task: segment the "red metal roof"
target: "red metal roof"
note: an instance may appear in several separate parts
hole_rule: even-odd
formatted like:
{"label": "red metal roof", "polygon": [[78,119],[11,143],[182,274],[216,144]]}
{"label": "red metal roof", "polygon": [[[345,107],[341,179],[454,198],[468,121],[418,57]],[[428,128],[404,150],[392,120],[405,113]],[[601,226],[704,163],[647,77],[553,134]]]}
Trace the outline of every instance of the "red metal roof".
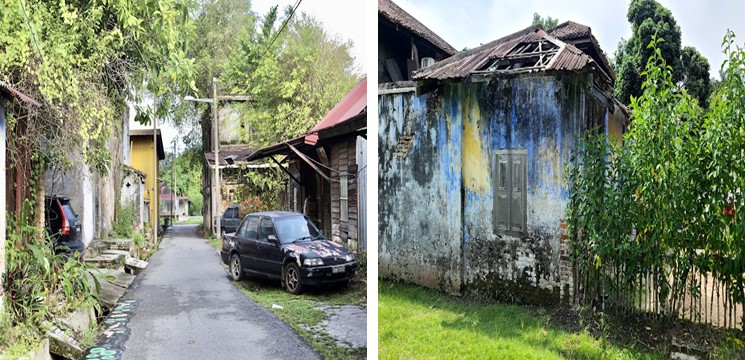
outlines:
{"label": "red metal roof", "polygon": [[366,92],[367,88],[367,78],[365,77],[330,111],[329,111],[319,123],[310,130],[308,135],[310,135],[326,128],[329,128],[339,124],[359,114],[366,110],[367,102]]}

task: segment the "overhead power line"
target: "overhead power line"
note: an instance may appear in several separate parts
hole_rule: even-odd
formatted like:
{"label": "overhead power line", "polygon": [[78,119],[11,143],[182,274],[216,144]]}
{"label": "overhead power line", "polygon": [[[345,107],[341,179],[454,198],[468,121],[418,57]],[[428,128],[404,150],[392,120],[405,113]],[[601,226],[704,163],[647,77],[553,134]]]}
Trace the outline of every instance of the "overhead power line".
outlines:
{"label": "overhead power line", "polygon": [[271,47],[282,32],[293,16],[298,8],[302,0],[298,0],[295,4],[292,10],[287,19],[286,18],[279,30],[272,39],[269,44],[258,59],[257,64],[261,61]]}

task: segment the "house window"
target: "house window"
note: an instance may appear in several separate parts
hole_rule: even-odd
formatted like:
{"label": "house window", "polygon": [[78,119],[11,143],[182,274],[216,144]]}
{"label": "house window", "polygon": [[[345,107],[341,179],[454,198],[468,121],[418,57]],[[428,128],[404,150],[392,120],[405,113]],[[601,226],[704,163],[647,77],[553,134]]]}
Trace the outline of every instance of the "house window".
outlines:
{"label": "house window", "polygon": [[494,208],[493,212],[495,233],[500,234],[522,236],[527,234],[527,205],[526,188],[527,184],[526,165],[527,149],[499,149],[494,154]]}
{"label": "house window", "polygon": [[340,178],[340,220],[345,222],[349,220],[348,213],[348,180],[346,175],[341,175]]}

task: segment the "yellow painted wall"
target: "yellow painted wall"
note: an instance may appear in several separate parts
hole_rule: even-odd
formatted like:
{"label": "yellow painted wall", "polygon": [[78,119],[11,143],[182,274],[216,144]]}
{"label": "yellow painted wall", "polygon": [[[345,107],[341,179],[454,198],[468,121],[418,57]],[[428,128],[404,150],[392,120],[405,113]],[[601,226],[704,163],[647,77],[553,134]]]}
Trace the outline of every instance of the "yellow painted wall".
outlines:
{"label": "yellow painted wall", "polygon": [[[150,201],[150,219],[158,219],[160,211],[159,206],[159,190],[156,185],[155,180],[158,176],[153,174],[153,163],[154,157],[153,140],[153,136],[137,136],[135,137],[130,137],[130,160],[131,166],[141,171],[146,175],[145,184],[145,190],[144,197],[145,201]],[[159,173],[159,164],[156,164],[156,174]]]}

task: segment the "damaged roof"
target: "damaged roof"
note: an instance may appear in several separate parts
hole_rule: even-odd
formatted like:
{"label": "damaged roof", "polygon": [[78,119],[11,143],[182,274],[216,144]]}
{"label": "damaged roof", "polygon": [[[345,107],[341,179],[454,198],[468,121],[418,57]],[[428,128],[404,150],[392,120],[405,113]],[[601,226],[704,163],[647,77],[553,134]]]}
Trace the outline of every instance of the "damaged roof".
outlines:
{"label": "damaged roof", "polygon": [[[593,56],[593,51],[586,52],[569,42],[591,38],[590,28],[583,25],[570,22],[566,22],[546,32],[540,25],[534,25],[476,48],[459,53],[449,58],[416,72],[413,77],[416,80],[436,80],[461,79],[473,74],[510,74],[539,71],[556,70],[574,71],[582,69],[597,62]],[[601,65],[599,70],[612,82],[613,77]],[[603,58],[602,51],[598,47],[598,52]]]}
{"label": "damaged roof", "polygon": [[419,36],[441,50],[448,55],[451,56],[457,53],[457,50],[436,34],[390,0],[378,0],[378,13],[393,23],[406,29]]}
{"label": "damaged roof", "polygon": [[605,73],[614,81],[616,77],[607,58],[601,48],[596,38],[592,35],[591,28],[588,26],[570,21],[566,21],[548,30],[548,34],[553,36],[563,41],[574,45],[593,58],[602,68]]}
{"label": "damaged roof", "polygon": [[[254,152],[248,145],[221,145],[219,151],[219,162],[222,167],[229,164],[225,158],[232,157],[234,163],[245,162],[248,157]],[[204,154],[205,158],[209,164],[214,164],[214,152],[205,152]]]}

